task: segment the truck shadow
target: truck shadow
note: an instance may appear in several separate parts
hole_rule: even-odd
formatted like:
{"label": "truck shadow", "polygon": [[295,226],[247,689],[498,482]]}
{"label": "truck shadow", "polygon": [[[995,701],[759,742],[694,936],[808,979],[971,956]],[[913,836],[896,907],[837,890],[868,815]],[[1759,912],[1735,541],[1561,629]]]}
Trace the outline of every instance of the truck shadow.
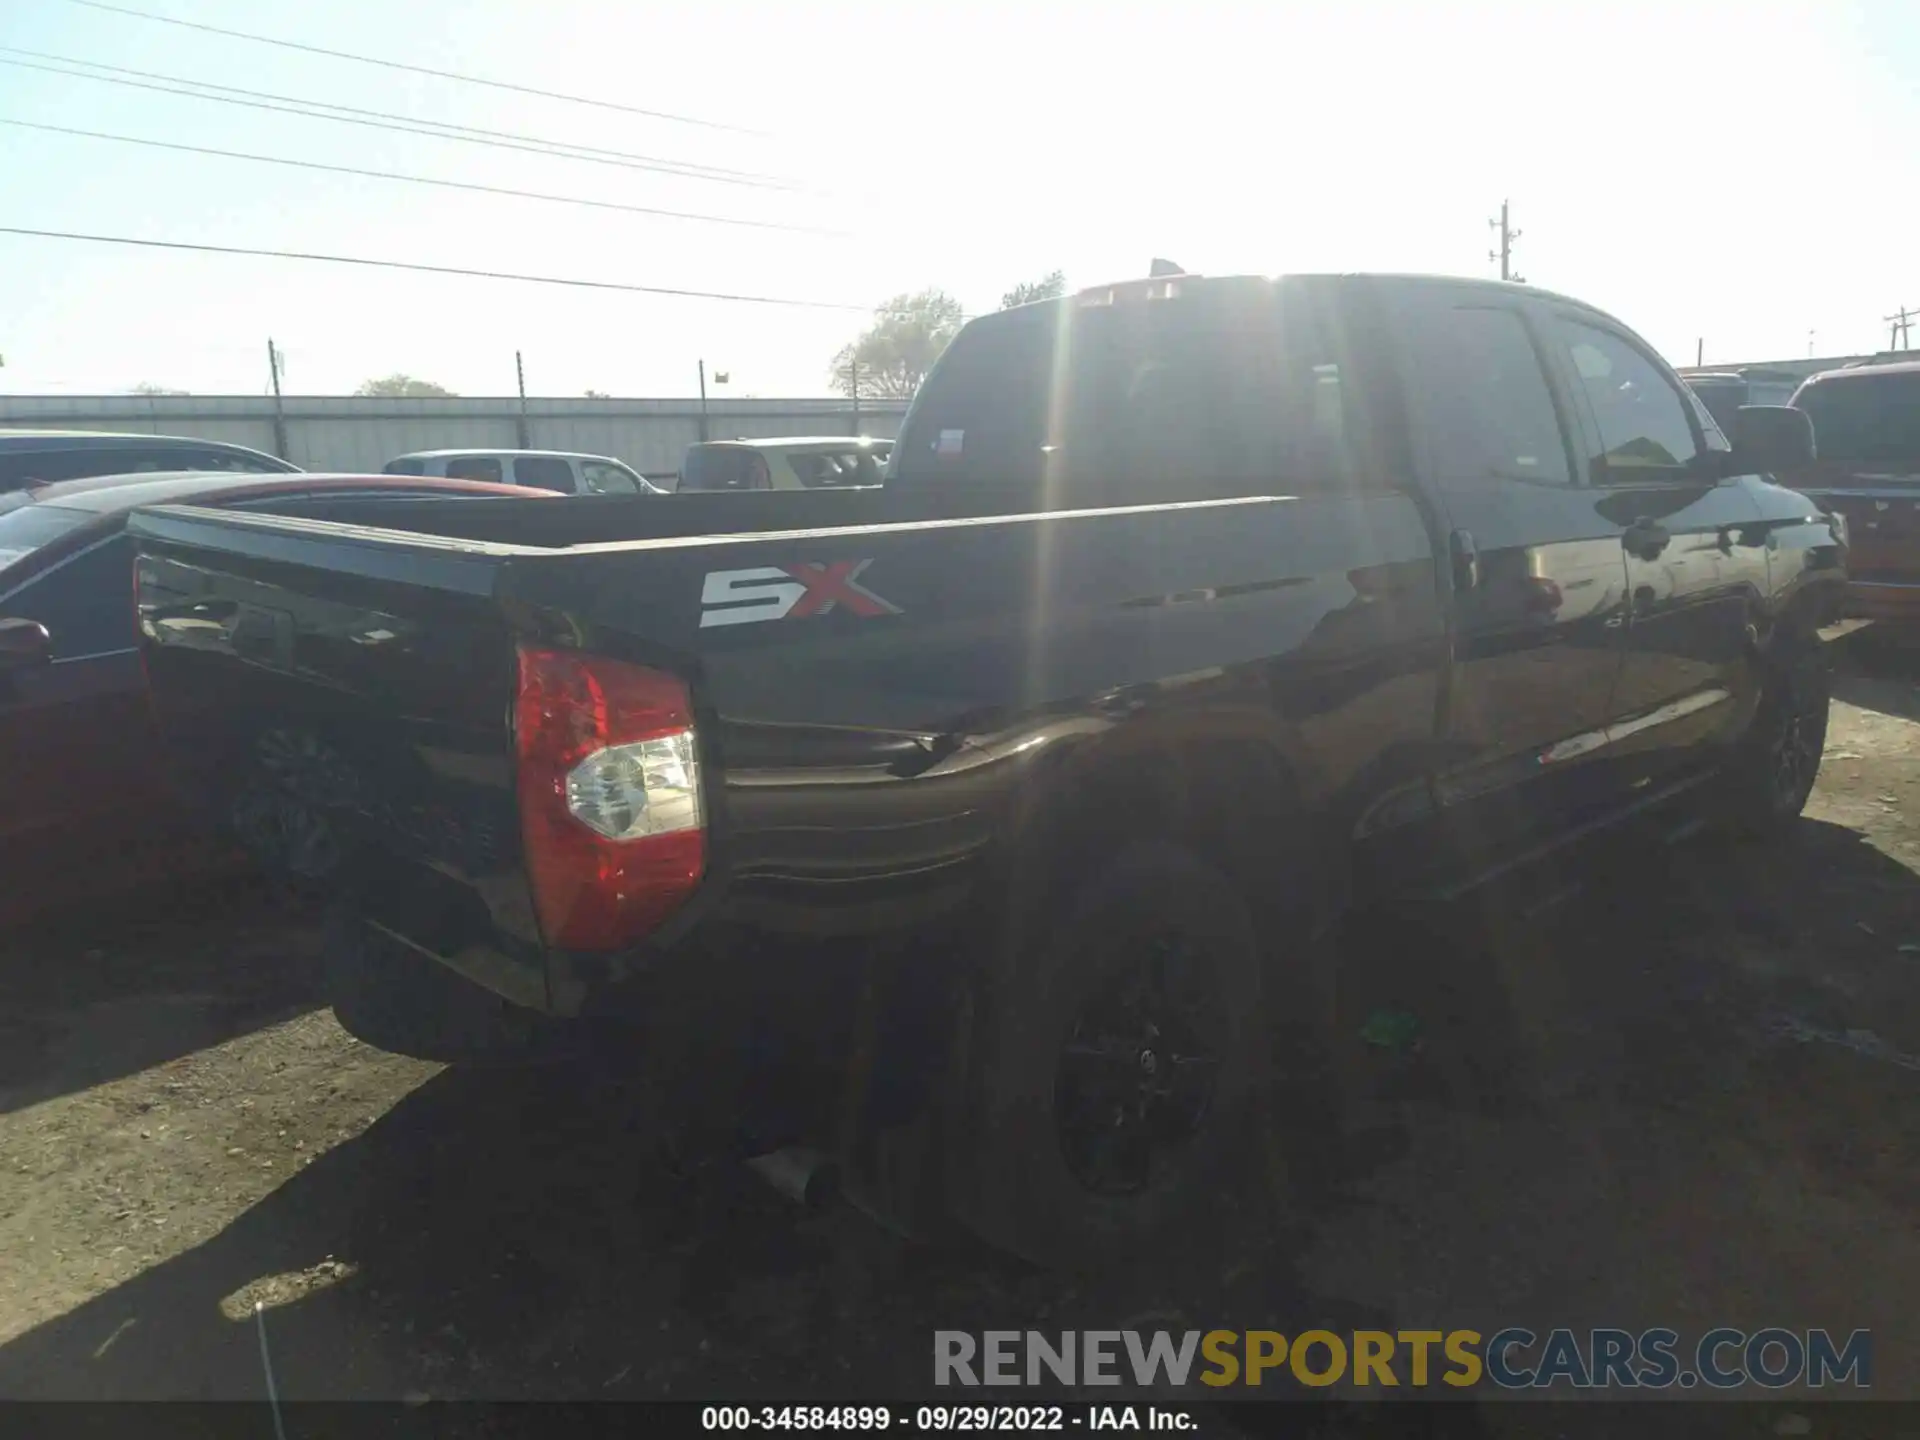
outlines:
{"label": "truck shadow", "polygon": [[0,933],[0,1114],[143,1071],[316,1007],[319,954],[312,916],[274,896],[258,879],[241,878],[190,885],[155,887],[49,913],[34,923]]}
{"label": "truck shadow", "polygon": [[1920,721],[1920,640],[1872,625],[1844,636],[1834,645],[1834,697],[1847,703],[1902,719]]}
{"label": "truck shadow", "polygon": [[[1795,1013],[1836,1031],[1868,1022],[1920,1049],[1920,977],[1879,970],[1848,944],[1858,925],[1920,914],[1920,881],[1846,829],[1809,821],[1784,845],[1593,861],[1593,897],[1529,922],[1484,912],[1459,930],[1374,935],[1372,1008],[1396,1007],[1417,1019],[1414,1041],[1362,1046],[1361,1100],[1375,1105],[1306,1211],[1221,1210],[1215,1237],[1095,1279],[1070,1279],[964,1249],[899,1243],[851,1211],[803,1212],[730,1165],[676,1176],[660,1161],[661,1101],[642,1086],[576,1070],[440,1072],[361,1133],[320,1156],[215,1237],[0,1348],[0,1394],[17,1397],[253,1399],[263,1392],[251,1299],[262,1298],[281,1392],[292,1399],[390,1398],[414,1392],[441,1398],[909,1398],[927,1392],[933,1329],[1383,1329],[1442,1317],[1403,1314],[1333,1265],[1303,1266],[1328,1221],[1380,1202],[1373,1186],[1435,1117],[1466,1112],[1499,1126],[1597,1105],[1624,1134],[1662,1125],[1705,1134],[1767,1132],[1833,1183],[1916,1202],[1895,1072],[1842,1055],[1843,1083],[1766,1030],[1771,1017]],[[1497,1175],[1456,1181],[1481,1224],[1499,1228],[1518,1204]],[[1856,1118],[1848,1143],[1833,1140],[1836,1109]]]}

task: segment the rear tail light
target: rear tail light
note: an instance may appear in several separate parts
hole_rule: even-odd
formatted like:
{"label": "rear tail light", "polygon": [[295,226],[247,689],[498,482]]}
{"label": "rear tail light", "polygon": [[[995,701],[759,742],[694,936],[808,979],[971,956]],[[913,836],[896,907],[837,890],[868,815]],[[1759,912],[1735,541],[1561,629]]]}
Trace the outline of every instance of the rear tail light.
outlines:
{"label": "rear tail light", "polygon": [[526,862],[545,942],[561,949],[612,950],[633,943],[657,927],[694,892],[705,870],[705,820],[691,700],[685,684],[672,675],[605,658],[524,646],[520,647],[516,729],[518,788]]}

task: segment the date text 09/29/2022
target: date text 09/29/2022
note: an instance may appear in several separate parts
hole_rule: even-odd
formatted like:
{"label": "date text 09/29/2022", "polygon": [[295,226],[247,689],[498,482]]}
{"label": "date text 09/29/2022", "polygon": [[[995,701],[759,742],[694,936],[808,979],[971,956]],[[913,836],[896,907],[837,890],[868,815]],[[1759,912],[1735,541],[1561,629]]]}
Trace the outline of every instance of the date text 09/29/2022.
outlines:
{"label": "date text 09/29/2022", "polygon": [[1042,1405],[1027,1406],[951,1405],[890,1406],[886,1405],[830,1406],[707,1406],[701,1412],[702,1429],[708,1431],[900,1431],[909,1433],[1134,1430],[1193,1434],[1199,1426],[1185,1410],[1147,1405]]}

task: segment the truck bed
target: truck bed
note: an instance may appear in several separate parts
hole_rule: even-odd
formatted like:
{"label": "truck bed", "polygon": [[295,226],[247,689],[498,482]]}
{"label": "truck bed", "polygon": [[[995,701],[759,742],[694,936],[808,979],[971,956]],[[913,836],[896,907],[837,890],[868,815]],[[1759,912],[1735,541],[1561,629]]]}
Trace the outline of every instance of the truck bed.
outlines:
{"label": "truck bed", "polygon": [[[1375,779],[1380,754],[1430,738],[1442,638],[1428,535],[1412,500],[1386,493],[1240,500],[732,533],[684,533],[696,520],[760,496],[621,500],[607,507],[644,536],[566,544],[593,501],[437,507],[409,520],[441,534],[169,507],[136,515],[140,601],[156,700],[184,788],[226,808],[261,778],[325,821],[361,904],[384,926],[520,1004],[572,1014],[629,967],[629,960],[556,956],[543,944],[523,871],[511,730],[517,642],[572,647],[683,676],[697,712],[711,830],[707,875],[696,900],[645,948],[651,954],[737,926],[787,935],[868,935],[929,924],[970,904],[985,859],[1031,787],[1067,770],[1085,743],[1125,727],[1154,744],[1148,767],[1173,766],[1184,745],[1208,768],[1276,743],[1304,750],[1328,806]],[[730,510],[753,521],[877,507],[880,497],[848,493]]]}

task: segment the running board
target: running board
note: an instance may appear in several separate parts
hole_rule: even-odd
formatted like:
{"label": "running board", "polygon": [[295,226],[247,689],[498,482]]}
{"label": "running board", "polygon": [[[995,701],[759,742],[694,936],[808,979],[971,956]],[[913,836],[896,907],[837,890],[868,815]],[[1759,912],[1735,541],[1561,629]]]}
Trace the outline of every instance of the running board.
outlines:
{"label": "running board", "polygon": [[[1465,896],[1539,864],[1553,856],[1615,830],[1716,778],[1712,772],[1693,776],[1644,795],[1629,806],[1575,828],[1509,858],[1460,882],[1420,893],[1417,897],[1450,904]],[[1689,819],[1663,837],[1666,845],[1678,844],[1707,828],[1705,820]],[[1541,908],[1557,902],[1549,899]]]}

